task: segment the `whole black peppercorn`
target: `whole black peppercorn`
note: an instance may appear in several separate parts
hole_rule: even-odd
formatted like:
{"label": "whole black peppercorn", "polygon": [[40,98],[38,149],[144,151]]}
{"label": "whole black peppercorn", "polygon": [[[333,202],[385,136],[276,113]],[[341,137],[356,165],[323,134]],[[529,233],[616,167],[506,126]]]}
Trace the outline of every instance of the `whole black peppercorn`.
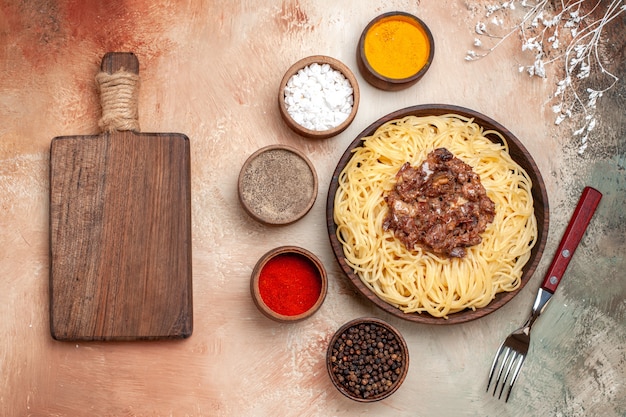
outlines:
{"label": "whole black peppercorn", "polygon": [[372,401],[383,398],[395,391],[404,378],[405,368],[408,364],[408,353],[401,336],[396,337],[394,330],[383,322],[376,319],[369,319],[375,322],[352,322],[343,327],[334,337],[335,342],[330,343],[328,353],[328,368],[331,378],[337,387],[347,396],[357,400]]}

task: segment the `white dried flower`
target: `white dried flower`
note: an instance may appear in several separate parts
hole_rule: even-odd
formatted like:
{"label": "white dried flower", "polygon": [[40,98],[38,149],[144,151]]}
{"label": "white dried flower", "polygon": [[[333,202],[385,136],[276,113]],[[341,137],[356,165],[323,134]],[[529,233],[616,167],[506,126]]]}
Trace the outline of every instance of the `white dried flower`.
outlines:
{"label": "white dried flower", "polygon": [[589,94],[589,99],[586,105],[590,108],[595,108],[596,106],[597,100],[603,96],[602,91],[595,90],[588,88],[587,91]]}
{"label": "white dried flower", "polygon": [[477,34],[484,34],[486,30],[486,26],[484,23],[480,22],[478,22],[475,27],[475,30]]}
{"label": "white dried flower", "polygon": [[536,15],[535,16],[532,22],[531,26],[534,27],[538,27],[539,25],[539,21],[544,21],[543,14],[543,10]]}
{"label": "white dried flower", "polygon": [[550,19],[542,19],[542,21],[543,25],[547,28],[551,28],[556,26],[560,21],[560,15],[555,15],[557,16],[554,16]]}
{"label": "white dried flower", "polygon": [[543,61],[538,59],[539,60],[536,60],[533,66],[534,68],[534,74],[542,78],[546,78],[546,74],[544,62]]}
{"label": "white dried flower", "polygon": [[571,79],[569,76],[561,80],[557,83],[557,85],[562,86],[567,86],[571,84]]}
{"label": "white dried flower", "polygon": [[589,121],[589,123],[587,127],[587,132],[590,132],[595,128],[596,124],[596,120],[597,119],[593,118]]}
{"label": "white dried flower", "polygon": [[587,49],[586,45],[578,44],[579,45],[575,45],[574,50],[576,53],[576,57],[579,58],[580,58],[586,53]]}
{"label": "white dried flower", "polygon": [[590,74],[590,66],[588,62],[583,61],[580,66],[580,70],[577,76],[578,79],[582,79],[587,78]]}
{"label": "white dried flower", "polygon": [[[598,99],[602,97],[602,93],[612,88],[620,80],[617,76],[607,71],[598,52],[598,46],[603,39],[602,32],[604,27],[626,10],[625,0],[596,0],[593,10],[604,9],[604,17],[594,19],[597,14],[587,13],[587,9],[582,7],[583,0],[549,2],[548,0],[521,0],[517,3],[527,11],[518,23],[506,34],[488,33],[485,23],[479,22],[474,26],[478,37],[474,39],[474,47],[484,47],[485,52],[477,55],[473,50],[466,55],[466,60],[474,60],[487,56],[513,34],[519,31],[522,41],[521,48],[534,54],[534,64],[529,66],[518,65],[519,73],[527,71],[530,76],[547,77],[546,66],[561,61],[565,71],[565,78],[556,82],[553,99],[561,102],[552,106],[552,110],[557,116],[555,121],[557,125],[567,118],[572,118],[572,109],[582,109],[585,115],[582,128],[576,131],[576,135],[582,136],[580,152],[585,151],[589,134],[595,126],[594,112]],[[516,7],[515,0],[499,0],[499,3],[485,6],[485,16],[489,21],[489,25],[504,26],[503,15]],[[609,86],[599,90],[588,89],[586,102],[580,95],[580,84],[571,80],[581,80],[589,77],[594,69],[612,81]],[[493,46],[483,45],[482,36],[493,40]],[[556,52],[549,54],[545,53],[547,47]]]}
{"label": "white dried flower", "polygon": [[487,10],[486,17],[488,17],[495,13],[496,11],[500,10],[501,6],[497,5],[487,5],[486,8]]}
{"label": "white dried flower", "polygon": [[522,45],[522,51],[528,50],[532,51],[533,50],[542,51],[542,45],[537,41],[535,37],[531,37],[526,40]]}
{"label": "white dried flower", "polygon": [[566,78],[557,82],[557,88],[556,88],[554,96],[557,97],[564,93],[566,89],[570,86],[571,82],[571,77],[567,76]]}

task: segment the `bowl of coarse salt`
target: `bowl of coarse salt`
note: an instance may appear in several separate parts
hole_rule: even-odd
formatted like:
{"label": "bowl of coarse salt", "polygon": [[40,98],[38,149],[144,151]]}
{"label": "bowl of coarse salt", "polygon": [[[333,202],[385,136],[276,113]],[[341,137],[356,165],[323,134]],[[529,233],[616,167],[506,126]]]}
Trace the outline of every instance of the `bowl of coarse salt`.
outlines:
{"label": "bowl of coarse salt", "polygon": [[293,64],[286,72],[280,84],[278,99],[281,116],[287,125],[294,131],[300,135],[309,138],[325,139],[337,135],[346,129],[352,122],[357,112],[360,96],[358,83],[352,71],[344,64],[338,60],[331,57],[320,55],[305,57]]}

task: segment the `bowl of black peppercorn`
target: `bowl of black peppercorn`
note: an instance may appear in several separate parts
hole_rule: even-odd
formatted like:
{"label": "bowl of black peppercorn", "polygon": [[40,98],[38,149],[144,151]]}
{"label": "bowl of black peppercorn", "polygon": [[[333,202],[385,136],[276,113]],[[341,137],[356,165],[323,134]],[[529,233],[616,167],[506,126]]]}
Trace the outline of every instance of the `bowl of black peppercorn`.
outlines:
{"label": "bowl of black peppercorn", "polygon": [[339,328],[329,342],[326,359],[327,371],[334,386],[345,396],[355,401],[362,402],[375,402],[388,397],[396,391],[402,384],[407,374],[409,366],[409,356],[407,344],[398,330],[388,323],[380,319],[374,318],[359,318],[348,322]]}

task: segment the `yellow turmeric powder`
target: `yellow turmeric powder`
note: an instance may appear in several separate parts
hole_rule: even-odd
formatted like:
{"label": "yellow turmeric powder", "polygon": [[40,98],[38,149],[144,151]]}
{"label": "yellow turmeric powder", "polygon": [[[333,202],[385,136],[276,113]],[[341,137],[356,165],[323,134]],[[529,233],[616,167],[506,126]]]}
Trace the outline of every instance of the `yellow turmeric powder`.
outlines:
{"label": "yellow turmeric powder", "polygon": [[429,40],[424,30],[419,23],[405,16],[393,16],[381,20],[372,26],[366,34],[364,42],[365,57],[370,66],[383,77],[394,79],[401,79],[413,76],[426,65],[430,52]]}

